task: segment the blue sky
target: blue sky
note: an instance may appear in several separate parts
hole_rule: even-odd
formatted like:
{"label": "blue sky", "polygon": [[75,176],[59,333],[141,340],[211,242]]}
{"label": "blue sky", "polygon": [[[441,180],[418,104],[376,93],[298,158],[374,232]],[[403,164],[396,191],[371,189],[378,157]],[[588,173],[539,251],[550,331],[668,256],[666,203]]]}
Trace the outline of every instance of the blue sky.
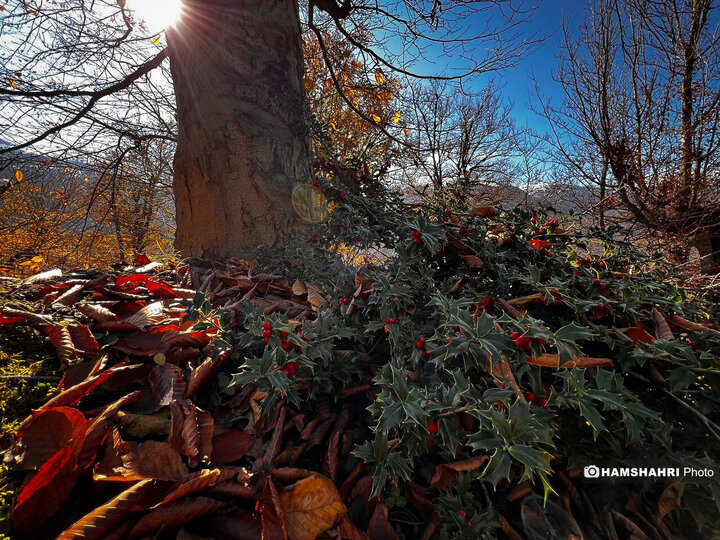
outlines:
{"label": "blue sky", "polygon": [[561,27],[563,19],[572,28],[577,27],[582,20],[588,1],[556,0],[543,0],[526,28],[530,33],[537,32],[539,37],[545,38],[543,43],[530,52],[518,65],[503,72],[498,78],[504,85],[504,94],[513,104],[513,117],[519,126],[527,126],[538,131],[543,132],[547,130],[547,123],[531,111],[528,105],[531,98],[530,93],[532,88],[531,73],[537,78],[542,94],[556,100],[562,99],[560,86],[552,80],[558,64],[558,44],[561,38]]}

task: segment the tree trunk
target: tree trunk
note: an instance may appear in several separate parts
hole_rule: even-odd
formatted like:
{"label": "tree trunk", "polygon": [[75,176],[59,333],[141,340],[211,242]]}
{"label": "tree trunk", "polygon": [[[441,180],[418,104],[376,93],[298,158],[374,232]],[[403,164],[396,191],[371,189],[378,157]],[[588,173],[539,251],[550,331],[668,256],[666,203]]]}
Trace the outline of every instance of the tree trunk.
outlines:
{"label": "tree trunk", "polygon": [[309,178],[308,140],[303,111],[302,56],[298,0],[187,0],[181,22],[168,33],[170,63],[177,103],[178,141],[174,164],[174,184],[177,223],[176,246],[183,256],[218,259],[247,254],[261,243],[278,248],[298,221],[291,204],[291,186]]}

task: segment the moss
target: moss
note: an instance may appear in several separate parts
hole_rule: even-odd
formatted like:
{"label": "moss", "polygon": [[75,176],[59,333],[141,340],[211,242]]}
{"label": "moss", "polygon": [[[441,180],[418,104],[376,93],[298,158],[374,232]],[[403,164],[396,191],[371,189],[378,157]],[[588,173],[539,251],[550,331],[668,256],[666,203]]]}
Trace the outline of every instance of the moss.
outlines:
{"label": "moss", "polygon": [[[58,362],[51,345],[38,331],[28,328],[0,328],[0,451],[5,452],[13,443],[16,430],[33,409],[43,404],[56,386],[56,382],[44,380],[9,378],[21,376],[59,377]],[[0,465],[0,540],[6,540],[10,523],[10,513],[14,504],[21,476],[12,473],[4,465]]]}

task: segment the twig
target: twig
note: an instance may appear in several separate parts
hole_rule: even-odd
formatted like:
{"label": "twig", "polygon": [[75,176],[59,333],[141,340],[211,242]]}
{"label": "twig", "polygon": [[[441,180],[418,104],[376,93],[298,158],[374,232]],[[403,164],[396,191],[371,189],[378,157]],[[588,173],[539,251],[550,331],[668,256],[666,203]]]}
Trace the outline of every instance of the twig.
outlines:
{"label": "twig", "polygon": [[17,381],[25,381],[48,382],[56,382],[60,380],[60,377],[54,376],[27,375],[26,375],[0,375],[0,380]]}

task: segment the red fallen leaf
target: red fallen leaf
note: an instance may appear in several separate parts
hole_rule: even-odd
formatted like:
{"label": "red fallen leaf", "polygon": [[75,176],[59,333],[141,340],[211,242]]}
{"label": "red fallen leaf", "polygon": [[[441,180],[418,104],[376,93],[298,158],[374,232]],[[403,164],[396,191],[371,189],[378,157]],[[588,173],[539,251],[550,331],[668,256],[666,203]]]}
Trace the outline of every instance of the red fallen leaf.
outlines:
{"label": "red fallen leaf", "polygon": [[143,330],[145,327],[155,325],[163,322],[166,318],[162,301],[158,301],[146,305],[132,315],[126,318],[124,322]]}
{"label": "red fallen leaf", "polygon": [[54,326],[45,328],[45,332],[50,338],[52,344],[55,348],[58,356],[63,365],[68,365],[76,355],[76,351],[68,328],[63,326]]}
{"label": "red fallen leaf", "polygon": [[457,480],[457,473],[460,471],[471,471],[480,468],[489,460],[489,456],[483,455],[464,460],[451,463],[441,464],[437,466],[431,482],[431,487],[446,491],[455,487]]}
{"label": "red fallen leaf", "polygon": [[143,480],[122,492],[106,504],[97,508],[79,520],[58,536],[58,540],[73,540],[77,539],[90,540],[104,540],[124,521],[131,508],[135,507],[147,493],[163,483],[152,480]]}
{"label": "red fallen leaf", "polygon": [[70,406],[75,404],[83,398],[112,377],[116,372],[118,368],[111,368],[72,387],[66,390],[60,394],[52,398],[40,408],[45,409],[53,407],[64,406]]}
{"label": "red fallen leaf", "polygon": [[172,448],[178,451],[182,451],[184,444],[182,433],[185,415],[184,414],[181,399],[170,402],[169,407],[171,415],[171,420],[170,433],[168,441]]}
{"label": "red fallen leaf", "polygon": [[128,536],[129,539],[138,538],[149,536],[153,537],[161,530],[165,532],[217,511],[225,507],[227,503],[205,497],[194,497],[196,498],[177,500],[161,506],[141,518],[131,530]]}
{"label": "red fallen leaf", "polygon": [[125,291],[133,289],[137,286],[143,284],[153,276],[146,274],[133,274],[126,276],[118,276],[115,280],[115,286],[120,289]]}
{"label": "red fallen leaf", "polygon": [[173,288],[169,285],[160,280],[155,278],[151,278],[146,281],[144,285],[152,295],[158,298],[175,298],[176,294]]}
{"label": "red fallen leaf", "polygon": [[262,538],[282,540],[288,540],[288,532],[286,526],[284,513],[283,509],[274,480],[271,477],[266,483],[265,487],[257,503],[260,512],[262,523]]}
{"label": "red fallen leaf", "polygon": [[479,268],[484,266],[484,262],[480,258],[475,255],[460,255],[460,257],[469,267],[474,268]]}
{"label": "red fallen leaf", "polygon": [[218,434],[213,437],[212,444],[212,453],[210,461],[213,465],[219,465],[233,462],[238,460],[247,455],[247,452],[252,448],[255,443],[256,439],[245,432],[234,430]]}
{"label": "red fallen leaf", "polygon": [[77,480],[76,456],[72,447],[66,446],[49,459],[23,489],[20,494],[12,516],[13,529],[18,532],[26,534],[41,530],[43,522],[53,516],[62,506],[67,499]]}
{"label": "red fallen leaf", "polygon": [[81,324],[67,327],[70,337],[75,349],[91,355],[96,355],[99,351],[99,345],[87,326]]}
{"label": "red fallen leaf", "polygon": [[641,326],[636,326],[634,327],[626,328],[622,329],[622,332],[632,339],[636,343],[643,343],[650,344],[654,343],[655,339]]}
{"label": "red fallen leaf", "polygon": [[210,488],[227,480],[234,479],[239,472],[231,467],[226,469],[203,469],[197,472],[189,474],[181,483],[175,486],[172,490],[159,504],[163,504],[195,494]]}
{"label": "red fallen leaf", "polygon": [[148,378],[152,391],[153,398],[158,406],[167,406],[174,400],[182,399],[185,392],[186,384],[182,374],[182,370],[177,366],[173,364],[167,363],[155,366],[150,372]]}
{"label": "red fallen leaf", "polygon": [[5,459],[18,469],[23,470],[29,470],[39,468],[62,449],[68,445],[76,455],[84,443],[87,421],[81,412],[69,407],[55,407],[38,411],[34,411],[29,419],[24,422],[17,436],[17,442]]}
{"label": "red fallen leaf", "polygon": [[189,398],[211,377],[224,361],[224,358],[219,358],[213,359],[209,357],[205,359],[205,361],[192,372],[189,378],[185,391],[184,398]]}
{"label": "red fallen leaf", "polygon": [[368,536],[372,539],[399,540],[399,538],[390,524],[388,520],[388,509],[386,505],[382,504],[377,504],[369,523],[367,532]]}
{"label": "red fallen leaf", "polygon": [[5,325],[14,324],[25,321],[25,317],[5,317],[1,315],[0,316],[0,325]]}
{"label": "red fallen leaf", "polygon": [[169,346],[178,347],[194,347],[201,348],[207,345],[212,339],[206,332],[194,331],[189,332],[166,332],[162,339],[162,343],[169,347]]}
{"label": "red fallen leaf", "polygon": [[149,264],[151,262],[149,258],[144,254],[136,254],[134,262],[134,266],[141,266]]}
{"label": "red fallen leaf", "polygon": [[143,390],[138,390],[118,400],[106,407],[104,411],[94,419],[87,429],[84,439],[84,443],[78,459],[78,465],[80,469],[88,468],[94,461],[97,453],[112,428],[115,416],[124,406],[135,401],[143,395]]}

